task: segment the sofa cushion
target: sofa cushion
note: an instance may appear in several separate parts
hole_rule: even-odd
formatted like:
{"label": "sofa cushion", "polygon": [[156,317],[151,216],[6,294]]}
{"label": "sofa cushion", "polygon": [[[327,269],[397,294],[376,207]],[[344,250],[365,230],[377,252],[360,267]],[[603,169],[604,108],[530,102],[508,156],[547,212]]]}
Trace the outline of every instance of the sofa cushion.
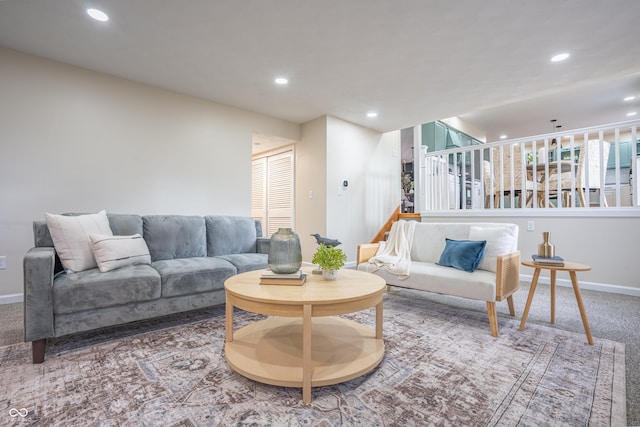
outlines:
{"label": "sofa cushion", "polygon": [[113,235],[126,235],[143,234],[143,223],[141,215],[131,214],[117,214],[107,213],[107,215]]}
{"label": "sofa cushion", "polygon": [[468,239],[469,227],[464,225],[447,223],[416,223],[413,242],[411,250],[411,257],[412,261],[417,261],[434,263],[438,262],[445,247],[445,238],[457,240]]}
{"label": "sofa cushion", "polygon": [[145,242],[140,234],[136,234],[129,236],[113,236],[107,235],[91,234],[90,237],[92,244],[92,248],[98,267],[101,272],[106,272],[129,265],[146,264],[150,264],[151,261],[149,251]]}
{"label": "sofa cushion", "polygon": [[491,239],[470,237],[471,227],[477,227],[483,229],[500,229],[507,230],[506,233],[512,236],[510,249],[507,253],[517,251],[518,245],[518,225],[510,223],[494,223],[484,222],[462,223],[433,223],[423,222],[416,225],[411,253],[411,259],[417,261],[437,263],[445,246],[445,238],[456,240],[487,240],[488,246],[494,246],[490,244]]}
{"label": "sofa cushion", "polygon": [[236,267],[226,260],[216,257],[198,257],[194,258],[186,258],[156,261],[151,264],[159,273],[161,277],[163,297],[185,295],[221,289],[224,287],[224,281],[237,273]]}
{"label": "sofa cushion", "polygon": [[517,228],[513,227],[485,227],[471,226],[469,233],[469,240],[486,240],[487,243],[485,248],[484,255],[479,264],[478,269],[497,272],[497,256],[507,254],[517,250]]}
{"label": "sofa cushion", "polygon": [[203,217],[197,216],[163,215],[143,216],[143,236],[148,246],[152,261],[197,257],[202,257],[206,256],[205,222]]}
{"label": "sofa cushion", "polygon": [[443,266],[451,267],[469,272],[474,272],[478,266],[483,256],[486,244],[486,241],[458,240],[446,239],[445,247],[437,264]]}
{"label": "sofa cushion", "polygon": [[243,254],[232,254],[218,257],[228,261],[236,267],[238,273],[242,273],[260,269],[266,269],[268,266],[268,254],[258,253],[247,253]]}
{"label": "sofa cushion", "polygon": [[137,265],[125,267],[102,274],[97,268],[71,274],[62,273],[55,278],[53,288],[54,314],[70,313],[99,308],[128,304],[156,299],[161,296],[161,285],[159,273],[148,265]]}
{"label": "sofa cushion", "polygon": [[256,253],[256,241],[257,237],[256,222],[253,218],[232,216],[205,216],[207,240],[207,252],[208,256],[216,256],[232,254],[252,253]]}
{"label": "sofa cushion", "polygon": [[92,214],[73,216],[60,215],[45,213],[45,219],[50,232],[57,253],[66,271],[71,272],[78,272],[98,267],[93,254],[89,235],[93,233],[107,235],[112,235],[112,233],[107,216],[104,210],[96,214]]}
{"label": "sofa cushion", "polygon": [[[107,213],[107,216],[111,230],[114,235],[124,235],[143,234],[142,218],[140,215],[130,214],[117,214]],[[54,246],[49,229],[45,221],[33,221],[34,247],[52,247]],[[79,214],[62,214],[69,216],[76,216]]]}
{"label": "sofa cushion", "polygon": [[448,267],[440,266],[434,263],[412,262],[410,275],[406,279],[402,279],[384,269],[376,269],[375,264],[365,263],[359,264],[358,270],[372,272],[381,277],[390,285],[456,296],[485,301],[495,301],[496,285],[496,277],[495,273],[482,270],[477,270],[472,273]]}

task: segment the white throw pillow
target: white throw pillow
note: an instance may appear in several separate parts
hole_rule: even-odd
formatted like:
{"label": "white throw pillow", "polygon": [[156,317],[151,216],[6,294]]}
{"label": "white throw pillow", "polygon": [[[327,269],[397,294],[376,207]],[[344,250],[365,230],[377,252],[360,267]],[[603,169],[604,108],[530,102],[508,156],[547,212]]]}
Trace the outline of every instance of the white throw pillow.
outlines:
{"label": "white throw pillow", "polygon": [[136,234],[128,236],[117,236],[109,235],[91,234],[90,237],[92,244],[93,251],[98,267],[101,272],[107,272],[127,265],[144,264],[150,264],[151,260],[149,251],[145,241],[140,234]]}
{"label": "white throw pillow", "polygon": [[514,230],[510,228],[494,227],[483,227],[471,226],[469,232],[469,240],[487,240],[483,258],[477,268],[483,270],[490,271],[495,273],[497,270],[497,256],[506,254],[513,251],[514,243]]}
{"label": "white throw pillow", "polygon": [[78,272],[97,267],[96,261],[94,257],[89,236],[91,234],[101,234],[112,235],[112,233],[106,213],[104,210],[96,214],[91,214],[75,216],[60,215],[45,213],[45,218],[57,253],[61,261],[63,266],[67,272]]}

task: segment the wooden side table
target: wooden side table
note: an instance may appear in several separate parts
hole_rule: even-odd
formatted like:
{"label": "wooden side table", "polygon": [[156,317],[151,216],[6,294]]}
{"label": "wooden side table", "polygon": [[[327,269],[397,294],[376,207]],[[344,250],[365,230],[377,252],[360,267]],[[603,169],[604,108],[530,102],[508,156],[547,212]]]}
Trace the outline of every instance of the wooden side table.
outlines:
{"label": "wooden side table", "polygon": [[535,269],[519,330],[524,330],[524,329],[541,270],[545,269],[550,271],[551,318],[551,323],[555,324],[555,305],[556,271],[568,271],[570,276],[574,292],[586,334],[588,343],[593,346],[593,339],[591,333],[578,282],[576,272],[581,271],[587,271],[591,270],[591,266],[573,262],[565,262],[563,266],[540,265],[536,264],[532,261],[522,261],[521,264]]}

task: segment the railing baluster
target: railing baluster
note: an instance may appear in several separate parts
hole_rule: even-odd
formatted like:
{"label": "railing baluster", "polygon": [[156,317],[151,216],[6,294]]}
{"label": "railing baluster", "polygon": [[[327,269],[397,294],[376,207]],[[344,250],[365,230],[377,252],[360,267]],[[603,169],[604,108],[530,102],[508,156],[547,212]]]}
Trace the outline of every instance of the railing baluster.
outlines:
{"label": "railing baluster", "polygon": [[441,203],[445,205],[441,208],[446,210],[450,209],[449,201],[452,196],[455,197],[455,194],[451,194],[451,190],[448,184],[449,174],[448,165],[449,165],[448,161],[449,155],[441,157],[440,166],[442,172],[440,175],[440,184],[445,190],[444,195],[441,199]]}
{"label": "railing baluster", "polygon": [[[586,207],[590,207],[590,203],[591,199],[590,192],[591,185],[590,184],[590,169],[588,163],[587,163],[591,157],[590,150],[589,134],[586,131],[583,136],[583,152],[580,153],[580,156],[584,156],[585,162],[585,167],[583,167],[584,177],[584,182],[581,182],[582,188],[584,189],[586,201]],[[600,192],[604,192],[604,187],[602,184]],[[584,191],[581,188],[580,191]]]}
{"label": "railing baluster", "polygon": [[509,185],[510,191],[510,210],[515,206],[515,198],[514,175],[514,158],[513,160],[514,154],[514,146],[512,143],[509,147],[510,152],[509,161],[509,165],[510,171],[509,169],[510,187]]}
{"label": "railing baluster", "polygon": [[[619,128],[615,128],[615,143],[614,147],[615,153],[615,187],[616,203],[616,207],[620,207],[620,195],[621,197],[620,188],[620,157],[619,134]],[[605,170],[606,173],[606,167]]]}
{"label": "railing baluster", "polygon": [[[550,185],[548,177],[549,177],[549,161],[547,157],[544,163],[545,201],[545,205],[548,209],[550,206],[550,199],[549,195],[550,189]],[[556,204],[560,199],[561,195],[560,191],[561,185],[559,178],[561,177],[557,176],[558,179],[556,183]],[[544,147],[547,152],[549,145],[549,141],[546,137],[543,142]],[[559,150],[557,153],[557,161],[561,157],[561,153]]]}
{"label": "railing baluster", "polygon": [[488,154],[490,166],[489,168],[490,174],[489,178],[490,180],[490,186],[491,192],[489,201],[489,205],[490,209],[495,209],[495,198],[496,192],[495,190],[496,186],[494,170],[495,170],[494,165],[494,157],[493,159],[494,148],[489,148],[489,152]]}
{"label": "railing baluster", "polygon": [[640,206],[640,196],[638,184],[638,180],[640,176],[640,171],[638,170],[640,167],[640,158],[638,158],[637,145],[637,129],[635,125],[631,129],[631,156],[630,173],[631,187],[632,206]]}
{"label": "railing baluster", "polygon": [[499,158],[498,156],[499,164],[499,176],[500,174],[499,183],[499,207],[504,210],[504,147],[502,144],[499,148]]}

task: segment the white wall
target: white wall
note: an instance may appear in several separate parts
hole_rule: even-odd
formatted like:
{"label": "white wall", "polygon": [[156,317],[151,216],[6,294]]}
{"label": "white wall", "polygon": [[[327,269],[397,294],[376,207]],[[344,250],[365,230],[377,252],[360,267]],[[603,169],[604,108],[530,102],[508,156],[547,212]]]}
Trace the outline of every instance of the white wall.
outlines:
{"label": "white wall", "polygon": [[[399,204],[401,199],[400,182],[401,163],[399,155],[400,149],[400,130],[384,134],[332,117],[327,117],[327,174],[326,178],[327,194],[327,217],[326,236],[340,240],[349,261],[355,261],[357,245],[371,240]],[[348,181],[348,187],[343,186],[344,180]]]}
{"label": "white wall", "polygon": [[[296,166],[296,231],[300,237],[304,261],[310,262],[317,247],[316,241],[310,234],[315,233],[340,240],[349,262],[355,261],[357,244],[370,241],[400,203],[400,130],[384,134],[329,116],[323,116],[302,125],[300,141],[295,144]],[[345,179],[349,182],[346,188],[341,185]]]}
{"label": "white wall", "polygon": [[[550,231],[550,243],[555,245],[556,254],[570,261],[586,264],[592,267],[591,271],[577,273],[579,282],[594,289],[640,295],[640,274],[638,273],[640,232],[640,219],[636,217],[613,217],[543,216],[530,215],[524,216],[453,216],[435,216],[431,213],[423,216],[422,221],[437,222],[505,222],[514,223],[519,226],[519,246],[523,259],[531,260],[531,255],[537,253],[538,246],[542,241],[542,231]],[[569,281],[568,273],[559,272],[557,276],[558,281]],[[524,275],[532,275],[534,270],[523,266],[520,272]],[[535,230],[531,232],[527,231],[527,221],[534,221]],[[542,277],[548,277],[548,272],[543,272]],[[620,287],[628,289],[615,289]]]}
{"label": "white wall", "polygon": [[0,270],[0,296],[22,293],[22,257],[33,246],[32,221],[44,218],[44,212],[93,212],[103,209],[117,213],[216,214],[250,215],[251,193],[251,143],[252,131],[297,140],[300,136],[300,125],[186,96],[79,68],[0,48],[0,255],[7,255],[7,270]]}
{"label": "white wall", "polygon": [[324,116],[301,125],[301,138],[295,145],[295,230],[300,238],[303,260],[310,262],[317,246],[315,239],[309,234],[316,233],[326,236],[326,161],[327,117]]}

